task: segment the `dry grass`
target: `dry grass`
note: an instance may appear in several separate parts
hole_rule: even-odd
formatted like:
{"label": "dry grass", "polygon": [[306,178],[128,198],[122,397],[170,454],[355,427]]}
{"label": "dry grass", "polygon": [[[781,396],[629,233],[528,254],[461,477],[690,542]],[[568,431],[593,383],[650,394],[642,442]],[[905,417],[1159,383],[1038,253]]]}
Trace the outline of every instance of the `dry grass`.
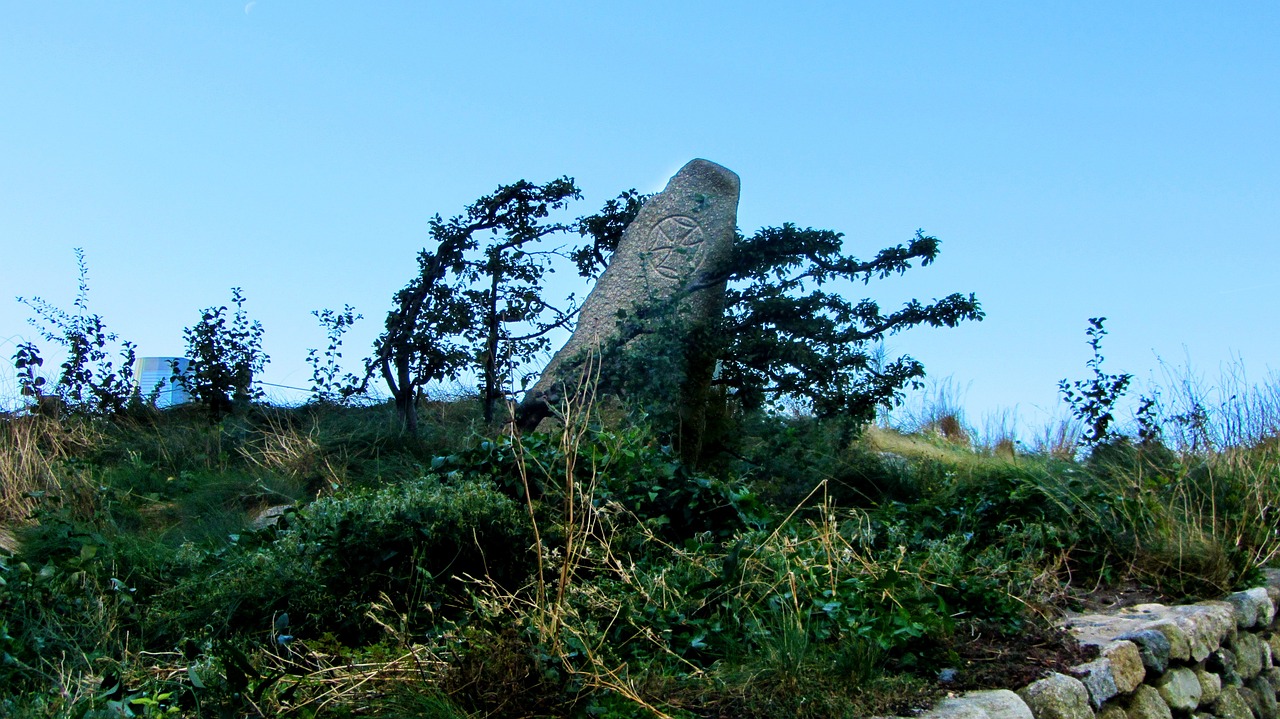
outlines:
{"label": "dry grass", "polygon": [[57,497],[66,502],[82,501],[92,493],[92,482],[82,474],[67,471],[62,465],[64,461],[92,446],[100,440],[95,429],[87,422],[55,419],[38,414],[3,417],[0,421],[0,525],[13,526],[25,523],[45,496]]}
{"label": "dry grass", "polygon": [[339,457],[334,457],[322,447],[317,440],[320,430],[318,422],[313,420],[311,427],[305,432],[279,417],[268,415],[267,429],[261,431],[238,450],[249,463],[269,472],[276,473],[294,481],[318,484],[327,490],[337,490],[346,483],[346,463]]}

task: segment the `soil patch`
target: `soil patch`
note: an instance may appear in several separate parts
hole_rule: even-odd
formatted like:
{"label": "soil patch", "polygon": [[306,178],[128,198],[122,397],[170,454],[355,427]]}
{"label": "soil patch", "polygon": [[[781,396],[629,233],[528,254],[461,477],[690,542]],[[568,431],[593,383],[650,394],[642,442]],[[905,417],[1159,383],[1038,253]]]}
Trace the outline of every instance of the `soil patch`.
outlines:
{"label": "soil patch", "polygon": [[1019,689],[1053,672],[1069,673],[1069,668],[1095,659],[1098,655],[1098,647],[1082,645],[1064,628],[1029,624],[1016,634],[1007,634],[991,624],[977,623],[961,629],[954,638],[953,650],[960,660],[952,681],[943,683],[948,689],[962,691],[982,689]]}

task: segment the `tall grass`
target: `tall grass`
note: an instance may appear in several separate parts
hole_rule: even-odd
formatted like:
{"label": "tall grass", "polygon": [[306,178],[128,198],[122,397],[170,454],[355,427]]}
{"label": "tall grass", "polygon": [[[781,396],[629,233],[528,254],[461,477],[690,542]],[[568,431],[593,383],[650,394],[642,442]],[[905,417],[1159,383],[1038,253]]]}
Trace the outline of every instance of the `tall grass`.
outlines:
{"label": "tall grass", "polygon": [[[240,645],[263,676],[286,675],[254,702],[262,714],[300,709],[455,716],[595,713],[610,716],[851,716],[905,712],[911,698],[939,690],[930,677],[978,621],[991,620],[1010,633],[1053,614],[1075,584],[1136,579],[1172,594],[1210,596],[1238,587],[1260,566],[1279,559],[1280,463],[1276,382],[1253,388],[1238,374],[1226,390],[1186,378],[1160,389],[1166,446],[1130,438],[1082,452],[1077,424],[1058,423],[1039,440],[1022,444],[1015,412],[997,414],[977,431],[966,423],[954,383],[944,383],[901,432],[869,427],[858,439],[798,416],[742,425],[764,449],[742,461],[746,478],[689,469],[646,426],[600,421],[588,374],[548,434],[479,435],[472,402],[433,403],[419,437],[404,436],[386,407],[265,409],[213,426],[200,416],[173,412],[110,424],[32,415],[0,418],[0,515],[6,523],[27,521],[42,492],[74,502],[102,502],[72,533],[53,531],[76,523],[47,515],[49,551],[39,555],[34,528],[8,574],[25,637],[59,637],[47,661],[27,650],[26,686],[54,686],[82,705],[107,665],[129,676],[130,687],[180,685],[192,696],[226,698],[228,652],[203,646],[195,659],[170,653],[179,634],[203,637],[211,618],[243,605],[252,610],[217,635]],[[244,532],[245,511],[266,503],[304,504],[280,528]],[[770,482],[796,489],[753,516],[749,505]],[[270,628],[287,607],[298,639],[280,644]],[[412,551],[445,524],[461,528],[439,548]],[[464,513],[467,496],[501,506],[501,515]],[[361,631],[335,635],[352,614]],[[422,530],[398,518],[421,510]],[[489,536],[500,515],[513,532]],[[348,576],[383,561],[367,581]],[[116,579],[139,589],[125,601]],[[352,568],[318,576],[356,555]],[[394,590],[367,590],[395,575]],[[210,688],[193,688],[191,666]]]}
{"label": "tall grass", "polygon": [[67,460],[98,443],[101,435],[90,422],[52,418],[38,414],[0,416],[0,526],[13,527],[27,522],[36,508],[47,498],[55,498],[67,502],[83,501],[92,491],[92,481],[83,474],[64,466]]}
{"label": "tall grass", "polygon": [[1242,359],[1237,356],[1220,368],[1216,382],[1209,382],[1204,374],[1187,363],[1177,367],[1161,360],[1161,378],[1153,382],[1149,393],[1156,401],[1156,413],[1167,444],[1183,453],[1196,454],[1252,446],[1280,437],[1280,376],[1274,371],[1268,372],[1259,383],[1251,380]]}

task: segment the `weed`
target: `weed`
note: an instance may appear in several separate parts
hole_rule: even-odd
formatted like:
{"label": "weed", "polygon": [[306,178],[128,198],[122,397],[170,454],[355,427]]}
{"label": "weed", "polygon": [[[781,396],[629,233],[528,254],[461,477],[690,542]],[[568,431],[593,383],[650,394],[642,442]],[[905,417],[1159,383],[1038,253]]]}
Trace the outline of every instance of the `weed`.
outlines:
{"label": "weed", "polygon": [[187,373],[174,368],[174,381],[179,383],[207,410],[215,421],[236,408],[263,397],[261,387],[254,384],[253,377],[262,371],[269,358],[262,350],[263,327],[258,321],[249,319],[240,288],[232,288],[232,303],[236,310],[229,315],[227,306],[212,307],[202,311],[200,322],[183,331],[191,364]]}
{"label": "weed", "polygon": [[1059,381],[1059,388],[1073,415],[1083,423],[1085,431],[1081,438],[1082,445],[1093,447],[1118,436],[1112,428],[1114,406],[1125,393],[1132,378],[1131,374],[1107,374],[1102,369],[1103,358],[1100,347],[1102,337],[1107,334],[1104,328],[1105,317],[1089,318],[1090,327],[1087,332],[1093,356],[1086,364],[1093,374],[1093,378],[1071,382],[1065,379]]}
{"label": "weed", "polygon": [[352,374],[340,377],[341,349],[344,335],[355,322],[362,318],[350,305],[345,305],[341,313],[330,309],[318,310],[312,312],[326,331],[328,344],[323,353],[315,349],[309,350],[305,361],[312,367],[311,389],[314,401],[344,404],[350,401],[353,395],[358,394],[359,378]]}
{"label": "weed", "polygon": [[[28,306],[37,315],[29,321],[46,340],[62,347],[66,356],[54,388],[57,398],[72,412],[91,414],[121,414],[126,410],[135,394],[134,377],[135,345],[108,331],[101,316],[88,310],[88,272],[83,250],[78,247],[75,251],[79,273],[78,290],[70,313],[38,297],[29,300],[19,297],[18,301]],[[21,344],[13,357],[23,395],[41,399],[45,379],[36,375],[35,368],[43,364],[38,348],[32,343]],[[113,351],[119,352],[118,366],[111,358]]]}

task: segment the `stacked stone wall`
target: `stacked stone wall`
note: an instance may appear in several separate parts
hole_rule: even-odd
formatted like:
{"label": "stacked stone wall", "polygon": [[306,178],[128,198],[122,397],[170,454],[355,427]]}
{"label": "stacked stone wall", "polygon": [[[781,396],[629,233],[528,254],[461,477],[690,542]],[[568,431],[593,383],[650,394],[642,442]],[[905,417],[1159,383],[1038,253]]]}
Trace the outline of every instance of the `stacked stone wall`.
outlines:
{"label": "stacked stone wall", "polygon": [[1280,570],[1266,570],[1266,585],[1230,595],[1223,600],[1176,606],[1143,604],[1103,614],[1075,615],[1064,623],[1082,643],[1099,647],[1099,657],[1064,674],[1054,673],[1018,690],[975,691],[947,699],[921,716],[931,719],[1226,719],[1280,719],[1280,615]]}

